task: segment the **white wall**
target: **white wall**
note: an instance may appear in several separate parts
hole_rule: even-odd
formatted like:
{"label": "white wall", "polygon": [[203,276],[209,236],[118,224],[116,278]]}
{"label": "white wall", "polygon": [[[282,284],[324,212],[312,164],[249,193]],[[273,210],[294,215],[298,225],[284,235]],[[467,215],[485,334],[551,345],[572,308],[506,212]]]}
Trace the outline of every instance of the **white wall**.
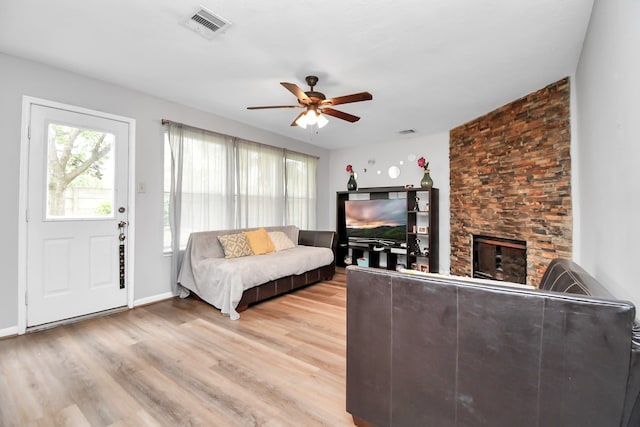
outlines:
{"label": "white wall", "polygon": [[[336,191],[346,191],[349,174],[345,171],[346,165],[351,164],[358,175],[357,182],[359,188],[413,185],[418,187],[423,174],[423,169],[417,166],[417,160],[409,161],[408,156],[412,154],[417,158],[423,156],[430,162],[429,166],[434,183],[434,187],[440,190],[440,208],[439,212],[440,234],[439,245],[440,273],[449,273],[450,264],[449,159],[449,132],[430,135],[415,134],[411,137],[403,137],[399,135],[398,138],[385,144],[373,145],[364,145],[360,147],[337,150],[332,150],[330,154],[330,197],[331,229],[335,230],[336,216]],[[394,165],[400,167],[401,175],[396,179],[391,179],[388,174],[388,168]],[[375,164],[368,164],[371,159]]]}
{"label": "white wall", "polygon": [[[254,128],[210,114],[151,96],[65,71],[0,53],[0,132],[3,151],[0,157],[0,180],[4,185],[0,223],[2,227],[0,298],[0,335],[17,327],[18,227],[18,190],[20,153],[22,96],[27,95],[128,117],[136,119],[136,182],[145,182],[147,192],[136,194],[136,237],[135,299],[140,300],[169,292],[169,259],[163,255],[162,229],[163,171],[163,143],[161,119],[165,118],[199,127],[309,154],[320,157],[318,167],[318,179],[320,183],[329,181],[329,156],[326,150]],[[318,199],[318,229],[330,228],[330,216],[326,209],[330,193],[320,188]]]}
{"label": "white wall", "polygon": [[640,56],[638,52],[640,41],[640,2],[636,0],[596,0],[576,75],[576,92],[578,140],[577,147],[579,194],[579,230],[575,230],[579,235],[576,261],[592,274],[618,297],[630,300],[640,307],[640,281],[636,264],[640,237],[639,219],[640,215],[640,134],[637,127],[640,122]]}

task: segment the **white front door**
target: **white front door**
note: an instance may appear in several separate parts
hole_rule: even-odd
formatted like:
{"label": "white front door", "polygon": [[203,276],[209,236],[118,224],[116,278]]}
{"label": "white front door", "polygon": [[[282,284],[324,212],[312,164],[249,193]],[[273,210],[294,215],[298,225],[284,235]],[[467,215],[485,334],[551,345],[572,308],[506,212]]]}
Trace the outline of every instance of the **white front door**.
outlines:
{"label": "white front door", "polygon": [[127,305],[127,267],[128,175],[129,123],[90,113],[32,104],[30,114],[30,132],[28,154],[26,293],[26,326],[35,326]]}

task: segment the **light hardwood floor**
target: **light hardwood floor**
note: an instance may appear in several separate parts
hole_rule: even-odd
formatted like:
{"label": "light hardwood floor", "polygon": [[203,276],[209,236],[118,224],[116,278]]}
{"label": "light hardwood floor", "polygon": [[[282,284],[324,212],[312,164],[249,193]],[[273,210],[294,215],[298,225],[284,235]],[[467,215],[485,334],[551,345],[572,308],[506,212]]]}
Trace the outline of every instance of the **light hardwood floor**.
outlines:
{"label": "light hardwood floor", "polygon": [[176,298],[123,312],[0,341],[0,426],[354,426],[350,416],[345,410],[345,314],[346,292],[344,270],[339,268],[334,280],[320,283],[257,305],[242,313],[239,321],[231,321],[214,308],[193,298],[183,300]]}

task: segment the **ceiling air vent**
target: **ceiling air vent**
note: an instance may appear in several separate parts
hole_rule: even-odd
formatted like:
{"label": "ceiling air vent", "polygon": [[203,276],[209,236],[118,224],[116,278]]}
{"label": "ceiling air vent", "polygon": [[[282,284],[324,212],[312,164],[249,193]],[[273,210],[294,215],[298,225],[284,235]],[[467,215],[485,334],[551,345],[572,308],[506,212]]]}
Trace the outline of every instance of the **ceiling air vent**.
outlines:
{"label": "ceiling air vent", "polygon": [[407,135],[416,133],[416,130],[414,129],[406,129],[398,132],[399,134],[403,135]]}
{"label": "ceiling air vent", "polygon": [[216,33],[222,33],[231,23],[218,15],[213,14],[212,12],[201,6],[190,18],[185,21],[185,25],[192,30],[209,40],[213,39]]}

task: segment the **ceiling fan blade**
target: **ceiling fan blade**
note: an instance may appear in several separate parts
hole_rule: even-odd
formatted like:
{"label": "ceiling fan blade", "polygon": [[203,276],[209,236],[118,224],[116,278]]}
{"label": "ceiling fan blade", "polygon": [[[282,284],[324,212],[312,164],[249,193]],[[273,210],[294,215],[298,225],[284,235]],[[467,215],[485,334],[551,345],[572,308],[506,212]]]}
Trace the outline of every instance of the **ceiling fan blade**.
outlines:
{"label": "ceiling fan blade", "polygon": [[294,120],[291,124],[291,126],[298,126],[296,122],[300,117],[306,114],[306,110],[302,112],[294,119]]}
{"label": "ceiling fan blade", "polygon": [[311,101],[304,91],[298,86],[296,84],[284,82],[281,82],[282,87],[283,86],[297,97],[298,100],[305,105],[308,105]]}
{"label": "ceiling fan blade", "polygon": [[287,108],[301,108],[301,106],[299,105],[283,105],[281,106],[258,106],[248,107],[246,108],[250,110],[263,109],[268,109]]}
{"label": "ceiling fan blade", "polygon": [[322,102],[322,105],[331,105],[333,106],[348,103],[364,101],[372,100],[372,94],[365,92],[353,94],[328,99]]}
{"label": "ceiling fan blade", "polygon": [[320,111],[324,114],[325,114],[344,120],[351,122],[356,122],[361,118],[341,111],[330,108],[325,108]]}

